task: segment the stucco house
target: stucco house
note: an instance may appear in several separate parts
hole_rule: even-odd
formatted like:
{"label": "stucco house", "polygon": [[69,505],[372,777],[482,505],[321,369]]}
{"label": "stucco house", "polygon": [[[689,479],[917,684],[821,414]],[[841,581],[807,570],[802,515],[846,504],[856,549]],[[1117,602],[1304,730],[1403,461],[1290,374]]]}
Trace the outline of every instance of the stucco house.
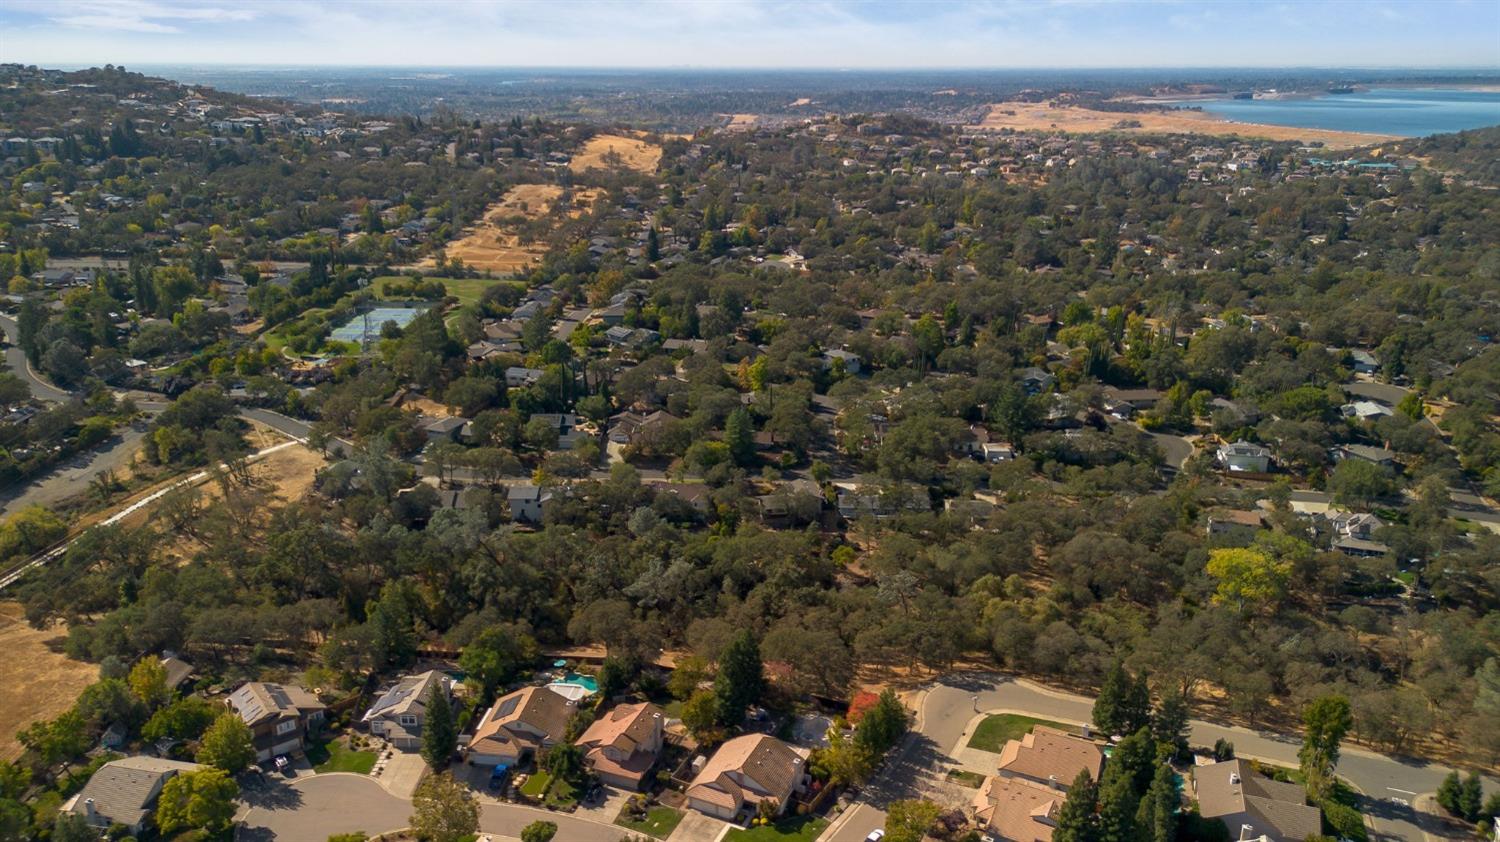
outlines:
{"label": "stucco house", "polygon": [[606,784],[633,790],[641,789],[647,775],[655,764],[663,743],[664,712],[658,706],[648,703],[618,705],[595,720],[575,743],[584,751],[584,764]]}
{"label": "stucco house", "polygon": [[466,748],[467,760],[472,765],[516,764],[526,757],[563,740],[569,722],[577,710],[577,703],[546,686],[533,686],[520,689],[499,698],[478,723]]}
{"label": "stucco house", "polygon": [[806,759],[785,742],[764,734],[749,734],[726,741],[703,766],[686,790],[689,806],[708,815],[728,821],[735,821],[747,815],[755,816],[762,801],[774,802],[776,815],[785,809],[793,794],[801,790],[806,778]]}

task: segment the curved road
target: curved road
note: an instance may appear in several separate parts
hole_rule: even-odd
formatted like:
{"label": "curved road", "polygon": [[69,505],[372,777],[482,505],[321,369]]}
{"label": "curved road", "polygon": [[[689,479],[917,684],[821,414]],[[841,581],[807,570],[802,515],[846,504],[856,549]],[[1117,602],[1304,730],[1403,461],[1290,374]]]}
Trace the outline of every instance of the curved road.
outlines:
{"label": "curved road", "polygon": [[[824,842],[858,842],[885,820],[879,808],[893,799],[915,797],[914,783],[940,776],[943,769],[957,764],[953,757],[966,739],[970,725],[983,713],[1010,712],[1077,724],[1090,722],[1093,700],[1023,680],[992,673],[958,673],[941,678],[921,693],[912,734],[835,826],[823,836]],[[1451,769],[1424,760],[1393,757],[1346,745],[1337,772],[1364,794],[1364,809],[1371,818],[1372,838],[1409,840],[1415,842],[1441,835],[1440,824],[1409,806],[1420,795],[1433,792]],[[1193,719],[1190,738],[1193,745],[1210,746],[1220,738],[1233,742],[1237,755],[1296,767],[1300,736],[1279,734]],[[1491,779],[1486,790],[1497,786]]]}
{"label": "curved road", "polygon": [[4,332],[7,342],[4,353],[6,363],[16,375],[25,381],[31,390],[33,396],[40,400],[52,402],[65,402],[73,397],[70,392],[60,389],[37,376],[31,368],[24,352],[17,346],[18,326],[12,317],[0,315],[0,329]]}
{"label": "curved road", "polygon": [[[412,810],[411,801],[392,794],[370,777],[348,773],[325,773],[286,781],[274,780],[264,788],[247,791],[242,799],[246,805],[236,837],[239,842],[265,842],[269,840],[304,842],[327,839],[332,834],[363,831],[371,835],[408,827]],[[538,819],[554,822],[558,827],[557,839],[569,842],[617,842],[626,831],[618,826],[546,810],[481,799],[480,831],[518,839],[522,828]]]}

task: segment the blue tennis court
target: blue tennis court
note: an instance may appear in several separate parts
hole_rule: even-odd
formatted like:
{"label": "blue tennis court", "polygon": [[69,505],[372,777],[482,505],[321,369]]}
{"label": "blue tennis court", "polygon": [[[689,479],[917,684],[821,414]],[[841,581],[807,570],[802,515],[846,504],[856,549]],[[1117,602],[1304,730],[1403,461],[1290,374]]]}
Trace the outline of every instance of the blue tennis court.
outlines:
{"label": "blue tennis court", "polygon": [[381,328],[387,322],[393,322],[399,327],[405,327],[425,309],[418,307],[377,307],[362,315],[357,315],[348,322],[332,331],[331,338],[337,341],[357,343],[363,348],[367,348],[379,340]]}

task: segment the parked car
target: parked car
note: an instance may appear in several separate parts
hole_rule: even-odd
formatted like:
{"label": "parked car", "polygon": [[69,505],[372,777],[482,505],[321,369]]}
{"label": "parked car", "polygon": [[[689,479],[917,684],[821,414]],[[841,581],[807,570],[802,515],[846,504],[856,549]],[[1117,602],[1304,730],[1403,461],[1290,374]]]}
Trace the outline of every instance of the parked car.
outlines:
{"label": "parked car", "polygon": [[885,830],[882,828],[877,828],[869,833],[865,839],[865,842],[879,842],[885,837]]}

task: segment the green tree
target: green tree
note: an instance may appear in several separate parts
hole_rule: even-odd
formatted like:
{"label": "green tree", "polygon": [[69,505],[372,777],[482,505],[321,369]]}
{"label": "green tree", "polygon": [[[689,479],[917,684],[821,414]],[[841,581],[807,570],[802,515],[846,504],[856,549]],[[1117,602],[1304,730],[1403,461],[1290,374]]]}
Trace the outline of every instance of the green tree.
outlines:
{"label": "green tree", "polygon": [[[69,812],[59,812],[53,824],[51,836],[51,842],[98,842],[100,838],[99,830],[91,826],[83,815]],[[9,839],[18,839],[29,838],[24,833],[3,837]]]}
{"label": "green tree", "polygon": [[1328,489],[1332,494],[1334,501],[1343,505],[1367,507],[1378,499],[1393,494],[1396,487],[1393,475],[1386,467],[1361,459],[1349,458],[1338,462],[1328,480]]}
{"label": "green tree", "polygon": [[523,827],[520,837],[521,842],[550,842],[557,833],[558,827],[555,823],[543,820],[537,820]]}
{"label": "green tree", "polygon": [[880,695],[875,704],[865,711],[855,728],[855,741],[865,748],[873,757],[878,757],[893,748],[905,733],[908,727],[907,710],[891,688],[886,688]]}
{"label": "green tree", "polygon": [[1292,571],[1292,563],[1274,558],[1259,548],[1222,548],[1211,550],[1206,570],[1218,583],[1214,598],[1216,602],[1233,604],[1242,610],[1247,607],[1274,604],[1283,597]]}
{"label": "green tree", "polygon": [[148,655],[140,660],[132,667],[127,680],[132,692],[148,709],[153,711],[166,703],[170,696],[170,690],[167,685],[167,675],[161,659],[154,655]]}
{"label": "green tree", "polygon": [[875,763],[875,756],[855,739],[848,738],[840,728],[834,727],[829,729],[827,736],[829,744],[817,752],[816,764],[827,770],[831,782],[836,785],[858,785],[864,782],[873,770]]}
{"label": "green tree", "polygon": [[180,698],[156,711],[141,729],[143,738],[152,742],[165,738],[173,738],[183,740],[196,740],[208,729],[222,712],[222,708],[197,695],[189,695]]}
{"label": "green tree", "polygon": [[553,779],[575,783],[581,779],[584,770],[582,749],[578,746],[570,743],[560,743],[548,749],[545,760],[545,767],[548,773]]}
{"label": "green tree", "polygon": [[1303,718],[1304,738],[1298,757],[1309,795],[1315,800],[1321,800],[1331,793],[1334,782],[1334,770],[1338,761],[1341,742],[1353,723],[1349,701],[1341,695],[1328,695],[1315,700],[1305,709]]}
{"label": "green tree", "polygon": [[446,767],[457,746],[457,735],[451,707],[443,682],[439,680],[434,682],[426,704],[426,716],[422,734],[422,755],[432,769],[439,772]]}
{"label": "green tree", "polygon": [[216,768],[178,774],[168,780],[161,790],[156,811],[156,823],[163,833],[169,834],[186,829],[202,829],[212,833],[220,833],[227,829],[237,808],[234,800],[238,793],[238,787],[226,771]]}
{"label": "green tree", "polygon": [[753,424],[748,412],[741,407],[731,412],[725,422],[724,441],[728,448],[731,457],[738,466],[748,466],[754,463],[755,455],[753,436],[754,432]]}
{"label": "green tree", "polygon": [[1118,660],[1104,679],[1092,710],[1092,717],[1095,727],[1107,735],[1131,734],[1150,723],[1149,689],[1143,677],[1139,679],[1133,677]]}
{"label": "green tree", "polygon": [[1458,809],[1457,814],[1470,822],[1476,822],[1480,819],[1483,805],[1482,780],[1477,772],[1471,771],[1461,785],[1457,802]]}
{"label": "green tree", "polygon": [[522,666],[534,660],[538,652],[536,641],[528,634],[512,626],[494,626],[486,629],[463,649],[459,662],[460,667],[469,678],[479,683],[483,700],[488,700],[499,686],[511,680]]}
{"label": "green tree", "polygon": [[419,785],[413,796],[413,813],[408,821],[415,834],[425,842],[456,842],[478,831],[479,805],[467,787],[454,780],[450,775],[444,773],[430,776]]}
{"label": "green tree", "polygon": [[197,761],[223,770],[231,774],[237,774],[250,766],[255,760],[256,754],[250,729],[237,713],[231,711],[219,715],[204,734],[196,755]]}
{"label": "green tree", "polygon": [[1135,819],[1138,838],[1145,842],[1174,842],[1177,834],[1178,822],[1177,812],[1180,803],[1175,774],[1168,764],[1160,764],[1156,768],[1151,784],[1141,801]]}
{"label": "green tree", "polygon": [[1456,771],[1451,771],[1443,780],[1436,791],[1436,801],[1448,812],[1456,816],[1461,816],[1461,806],[1463,785],[1460,774]]}
{"label": "green tree", "polygon": [[941,813],[940,807],[932,802],[923,800],[899,800],[891,803],[888,808],[885,826],[886,833],[885,838],[886,842],[921,842]]}
{"label": "green tree", "polygon": [[1134,822],[1140,801],[1129,774],[1105,775],[1106,782],[1101,789],[1099,797],[1098,828],[1100,842],[1135,842],[1136,829]]}
{"label": "green tree", "polygon": [[758,643],[749,630],[744,630],[731,641],[721,656],[715,684],[715,693],[718,704],[718,724],[730,727],[738,726],[748,707],[758,702],[764,689],[765,680]]}
{"label": "green tree", "polygon": [[719,699],[712,690],[704,689],[693,692],[684,703],[681,717],[685,728],[699,743],[712,743],[723,737],[723,732],[720,726]]}
{"label": "green tree", "polygon": [[1075,778],[1059,811],[1053,835],[1053,842],[1100,842],[1100,831],[1097,812],[1099,794],[1097,786],[1087,770],[1081,770]]}
{"label": "green tree", "polygon": [[1151,725],[1152,736],[1157,743],[1171,746],[1173,757],[1178,758],[1185,757],[1189,749],[1188,738],[1190,732],[1189,719],[1189,708],[1185,698],[1180,692],[1175,691],[1165,694],[1152,714]]}

